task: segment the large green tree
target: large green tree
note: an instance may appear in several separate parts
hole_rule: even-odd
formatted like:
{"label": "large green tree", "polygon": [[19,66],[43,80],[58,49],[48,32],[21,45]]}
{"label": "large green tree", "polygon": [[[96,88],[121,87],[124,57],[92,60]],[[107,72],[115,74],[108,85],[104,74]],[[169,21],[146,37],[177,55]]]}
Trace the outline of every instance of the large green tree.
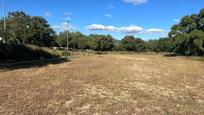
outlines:
{"label": "large green tree", "polygon": [[31,23],[31,17],[23,12],[18,11],[16,12],[12,12],[8,14],[7,23],[7,29],[6,33],[8,34],[7,37],[7,42],[15,42],[19,44],[22,44],[26,42],[26,41],[29,37],[30,36],[29,32],[29,30],[30,32],[29,27]]}
{"label": "large green tree", "polygon": [[184,55],[204,55],[204,18],[204,9],[202,9],[199,14],[193,14],[189,16],[185,16],[182,18],[180,23],[173,26],[172,27],[170,34],[169,32],[169,37],[173,42],[173,50],[177,53]]}
{"label": "large green tree", "polygon": [[55,32],[44,18],[36,16],[35,16],[31,18],[31,21],[29,29],[30,31],[30,35],[32,36],[28,37],[31,39],[28,39],[28,43],[32,43],[40,46],[52,46],[56,36],[55,37]]}
{"label": "large green tree", "polygon": [[145,41],[143,41],[143,40],[139,38],[135,38],[134,36],[125,36],[121,41],[121,43],[125,50],[129,51],[133,51],[140,52],[145,51]]}
{"label": "large green tree", "polygon": [[[24,12],[20,11],[15,11],[17,12],[11,12],[9,13],[6,21],[7,27],[5,34],[6,32],[6,43],[11,43],[9,42],[20,44],[34,44],[40,46],[49,46],[53,45],[55,37],[55,32],[44,18],[36,16],[33,17],[28,15]],[[0,36],[4,36],[3,23],[3,19],[0,20],[1,25],[0,27],[1,33],[0,31]]]}
{"label": "large green tree", "polygon": [[90,35],[90,36],[92,40],[93,40],[95,44],[92,45],[96,45],[94,50],[101,51],[111,51],[113,49],[114,45],[114,40],[112,36],[110,35],[103,35],[94,34]]}

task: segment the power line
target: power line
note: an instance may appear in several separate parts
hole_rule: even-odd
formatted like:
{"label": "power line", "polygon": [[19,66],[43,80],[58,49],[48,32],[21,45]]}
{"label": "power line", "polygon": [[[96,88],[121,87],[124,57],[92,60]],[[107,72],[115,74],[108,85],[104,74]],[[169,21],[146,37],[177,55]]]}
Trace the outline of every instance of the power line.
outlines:
{"label": "power line", "polygon": [[3,37],[4,35],[3,41],[7,40],[6,39],[6,9],[5,0],[3,0],[3,14],[4,26],[4,30]]}
{"label": "power line", "polygon": [[70,21],[68,21],[67,24],[67,33],[66,31],[67,35],[67,54],[69,50],[68,47],[69,49],[69,43],[68,45],[69,40],[68,42],[69,38],[68,40],[69,34],[68,36],[69,32],[68,34],[69,31],[68,30]]}

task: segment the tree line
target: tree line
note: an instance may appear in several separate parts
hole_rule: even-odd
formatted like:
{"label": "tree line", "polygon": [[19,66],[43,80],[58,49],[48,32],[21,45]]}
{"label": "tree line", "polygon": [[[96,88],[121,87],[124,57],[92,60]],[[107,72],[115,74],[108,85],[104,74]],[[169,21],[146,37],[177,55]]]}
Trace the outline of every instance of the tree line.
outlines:
{"label": "tree line", "polygon": [[3,25],[3,19],[0,20],[0,36],[4,38],[4,42],[8,44],[29,44],[33,44],[39,46],[52,46],[55,40],[56,36],[55,32],[48,23],[47,20],[42,17],[36,16],[30,16],[25,13],[21,11],[16,11],[18,12],[10,12],[6,18],[6,30],[4,30]]}
{"label": "tree line", "polygon": [[68,42],[69,48],[76,49],[87,50],[87,49],[91,50],[100,51],[123,51],[146,52],[174,52],[178,54],[185,55],[189,55],[204,56],[204,8],[198,14],[194,14],[185,16],[181,19],[179,23],[172,26],[171,30],[166,38],[162,38],[153,40],[145,41],[143,39],[134,37],[130,35],[126,36],[121,40],[117,40],[110,35],[104,35],[96,34],[86,35],[79,32],[68,32],[70,31],[61,32],[57,34],[43,17],[35,16],[30,16],[25,13],[20,11],[14,12],[9,13],[7,17],[7,28],[4,32],[3,25],[3,19],[0,20],[0,36],[5,37],[4,42],[7,44],[33,44],[41,47],[66,47],[67,43],[66,38],[68,34]]}

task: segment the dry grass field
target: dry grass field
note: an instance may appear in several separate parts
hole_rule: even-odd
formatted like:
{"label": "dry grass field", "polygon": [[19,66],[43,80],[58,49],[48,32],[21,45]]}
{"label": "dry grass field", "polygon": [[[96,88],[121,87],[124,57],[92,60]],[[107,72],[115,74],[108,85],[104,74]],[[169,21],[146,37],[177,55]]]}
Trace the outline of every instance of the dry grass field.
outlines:
{"label": "dry grass field", "polygon": [[187,59],[183,57],[166,57],[162,55],[138,54],[113,54],[113,53],[101,55],[82,53],[80,54],[74,54],[70,61],[59,64],[52,64],[42,67],[24,68],[13,70],[5,70],[0,72],[0,114],[4,115],[11,114],[22,114],[26,115],[35,114],[39,114],[43,115],[47,114],[74,115],[83,114],[88,115],[92,114],[97,115],[111,115],[115,114],[122,115],[152,115],[165,114],[173,115],[177,114],[188,115],[204,115],[204,62],[195,60]]}

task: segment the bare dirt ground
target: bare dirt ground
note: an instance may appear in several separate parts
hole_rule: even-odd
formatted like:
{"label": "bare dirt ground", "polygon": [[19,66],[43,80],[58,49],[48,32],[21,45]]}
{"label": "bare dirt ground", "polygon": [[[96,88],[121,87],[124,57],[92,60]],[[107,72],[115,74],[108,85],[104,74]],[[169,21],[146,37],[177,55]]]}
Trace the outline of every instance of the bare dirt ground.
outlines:
{"label": "bare dirt ground", "polygon": [[165,57],[161,55],[133,54],[110,54],[104,55],[86,54],[80,55],[75,55],[71,61],[54,65],[50,64],[50,65],[38,68],[32,68],[2,71],[0,73],[0,114],[23,114],[27,115],[32,114],[68,114],[72,115],[85,114],[104,115],[121,114],[125,115],[134,114],[144,115],[165,114],[204,115],[204,62],[202,61],[190,60],[183,57]]}

